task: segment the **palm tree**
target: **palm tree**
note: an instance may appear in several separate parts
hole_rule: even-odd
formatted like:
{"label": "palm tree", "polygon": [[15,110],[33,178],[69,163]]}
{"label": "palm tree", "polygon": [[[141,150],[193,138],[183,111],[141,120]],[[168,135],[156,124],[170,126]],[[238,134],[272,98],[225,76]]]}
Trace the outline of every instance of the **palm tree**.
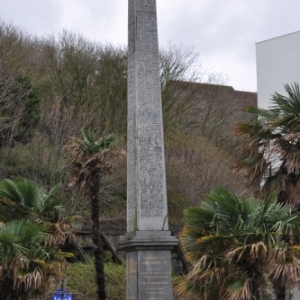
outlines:
{"label": "palm tree", "polygon": [[39,186],[34,182],[25,178],[23,179],[17,179],[13,180],[7,179],[0,180],[0,221],[5,222],[18,219],[27,219],[33,221],[55,222],[60,218],[62,211],[63,213],[62,199],[57,196],[61,186],[56,186],[47,193],[45,189]]}
{"label": "palm tree", "polygon": [[105,283],[103,257],[103,250],[101,237],[99,217],[100,217],[100,195],[99,197],[100,180],[103,176],[110,173],[112,166],[107,160],[108,156],[112,154],[110,148],[112,143],[115,139],[114,135],[109,135],[96,140],[90,132],[83,129],[81,131],[83,139],[72,139],[71,143],[66,148],[70,154],[71,166],[70,164],[71,175],[70,186],[75,187],[83,191],[90,198],[91,208],[92,230],[92,238],[94,246],[94,252],[96,275],[96,281],[98,288],[98,299],[102,300],[106,300]]}
{"label": "palm tree", "polygon": [[60,186],[58,185],[53,188],[47,193],[45,189],[29,179],[24,178],[12,180],[8,179],[4,179],[0,181],[0,222],[8,222],[12,220],[17,220],[24,219],[36,223],[42,223],[48,226],[50,235],[48,242],[52,244],[53,247],[64,244],[66,240],[72,241],[76,238],[72,229],[69,225],[69,219],[72,219],[72,216],[68,217],[63,217],[64,209],[62,203],[63,199],[57,196],[60,190]]}
{"label": "palm tree", "polygon": [[300,94],[299,85],[297,83],[290,85],[285,85],[287,96],[275,93],[272,98],[272,104],[270,109],[247,108],[248,113],[254,117],[250,122],[237,124],[236,129],[236,133],[244,137],[244,144],[242,150],[244,157],[237,165],[237,169],[244,172],[245,176],[252,179],[251,183],[255,183],[260,191],[263,197],[267,197],[273,190],[279,190],[278,201],[284,203],[290,203],[298,207],[300,206],[300,104]]}
{"label": "palm tree", "polygon": [[23,299],[27,299],[29,293],[33,290],[42,290],[52,277],[58,281],[62,276],[60,270],[65,261],[62,256],[68,256],[71,254],[58,251],[59,244],[63,244],[66,239],[73,238],[73,233],[68,225],[62,218],[62,199],[58,198],[59,186],[54,187],[48,194],[44,189],[28,179],[17,179],[15,180],[5,179],[0,181],[0,251],[1,253],[0,266],[2,277],[1,281],[0,294],[12,292],[11,296],[6,295],[3,299],[9,299],[18,295],[22,294]]}
{"label": "palm tree", "polygon": [[17,220],[0,224],[0,299],[13,300],[20,299],[27,300],[30,292],[35,291],[43,292],[48,283],[53,279],[58,280],[62,275],[61,269],[63,264],[60,254],[47,244],[48,230],[47,226],[39,224],[35,224],[24,220]]}
{"label": "palm tree", "polygon": [[274,284],[277,300],[283,300],[285,296],[280,294],[280,287],[288,285],[293,286],[300,279],[299,268],[300,245],[293,245],[292,240],[299,228],[299,214],[292,214],[290,206],[276,203],[276,194],[272,194],[266,201],[259,201],[252,198],[240,198],[220,187],[214,189],[198,207],[187,209],[185,213],[185,225],[180,237],[187,252],[187,258],[192,265],[191,270],[179,287],[179,294],[184,296],[191,295],[198,295],[201,299],[208,300],[220,299],[225,300],[246,300],[259,299],[258,289],[265,287],[269,281]]}

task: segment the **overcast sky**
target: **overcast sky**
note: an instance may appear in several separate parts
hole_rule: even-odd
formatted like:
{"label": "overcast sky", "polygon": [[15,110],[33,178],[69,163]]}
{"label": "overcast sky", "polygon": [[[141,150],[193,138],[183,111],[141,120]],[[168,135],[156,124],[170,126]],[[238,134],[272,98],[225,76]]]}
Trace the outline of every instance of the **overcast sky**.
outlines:
{"label": "overcast sky", "polygon": [[[205,70],[221,74],[228,78],[226,84],[233,86],[235,90],[257,91],[256,76],[255,43],[268,39],[300,30],[299,16],[300,0],[157,0],[159,36],[159,42],[161,46],[166,46],[171,42],[177,46],[192,47],[199,55],[201,63]],[[57,35],[64,29],[81,34],[90,40],[103,43],[108,42],[118,45],[127,45],[127,0],[0,0],[0,19],[6,23],[11,23],[31,34],[40,36]]]}

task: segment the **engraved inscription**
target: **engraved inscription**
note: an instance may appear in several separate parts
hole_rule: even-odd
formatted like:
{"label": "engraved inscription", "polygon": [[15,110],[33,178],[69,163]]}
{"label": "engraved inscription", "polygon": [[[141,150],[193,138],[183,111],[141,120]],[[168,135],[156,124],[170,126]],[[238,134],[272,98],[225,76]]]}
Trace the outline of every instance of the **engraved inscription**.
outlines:
{"label": "engraved inscription", "polygon": [[[162,216],[163,214],[163,204],[162,200],[163,196],[162,194],[150,194],[149,196],[145,194],[141,194],[141,208],[142,208],[141,212],[141,216],[145,217],[149,217]],[[155,188],[154,185],[150,185],[149,187],[153,189],[153,193]]]}
{"label": "engraved inscription", "polygon": [[150,254],[148,251],[148,255],[143,255],[140,260],[139,281],[142,289],[142,293],[143,299],[164,300],[170,297],[167,286],[170,286],[171,281],[170,262],[170,254],[166,253],[154,252]]}
{"label": "engraved inscription", "polygon": [[156,12],[156,5],[155,0],[142,0],[138,2],[137,6],[137,10],[143,11],[146,12]]}
{"label": "engraved inscription", "polygon": [[154,14],[148,15],[150,14],[138,14],[137,17],[137,27],[138,32],[141,30],[146,34],[150,33],[152,31],[157,31],[156,22],[156,15]]}
{"label": "engraved inscription", "polygon": [[[161,222],[153,223],[154,229],[159,227],[162,224],[167,213],[167,208],[164,157],[163,132],[161,100],[161,92],[159,70],[158,41],[156,10],[156,0],[129,0],[129,24],[128,87],[128,153],[127,186],[128,190],[127,194],[128,198],[128,224],[137,218],[160,218]],[[147,225],[148,230],[152,228]],[[129,119],[134,117],[134,121]]]}
{"label": "engraved inscription", "polygon": [[[150,32],[139,30],[137,33],[137,42],[152,43],[157,43],[157,33],[154,31],[150,31]],[[151,25],[150,23],[149,25]]]}

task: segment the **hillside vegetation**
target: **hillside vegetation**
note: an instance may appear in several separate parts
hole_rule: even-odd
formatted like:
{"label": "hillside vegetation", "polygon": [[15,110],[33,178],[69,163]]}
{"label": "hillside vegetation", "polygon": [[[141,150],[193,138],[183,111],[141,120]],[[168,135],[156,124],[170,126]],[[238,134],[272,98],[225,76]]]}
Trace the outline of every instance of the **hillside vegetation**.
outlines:
{"label": "hillside vegetation", "polygon": [[[87,200],[81,195],[76,194],[67,186],[68,180],[65,146],[71,138],[79,136],[82,127],[92,131],[98,137],[112,132],[119,137],[115,147],[126,150],[127,107],[127,56],[126,47],[107,44],[96,44],[76,34],[64,31],[58,38],[50,37],[38,38],[30,36],[14,26],[1,23],[0,29],[0,179],[7,178],[26,177],[49,189],[59,183],[63,185],[62,194],[65,200],[65,215],[77,213],[85,216],[87,208]],[[215,74],[203,74],[201,67],[196,65],[197,56],[192,50],[180,48],[171,45],[166,49],[161,49],[161,74],[165,138],[167,182],[170,222],[181,223],[183,209],[196,204],[208,193],[213,185],[221,185],[237,193],[245,193],[244,182],[230,171],[236,157],[235,150],[238,146],[238,141],[231,131],[223,129],[231,127],[236,120],[225,106],[211,98],[207,100],[209,105],[197,104],[193,99],[198,90],[193,88],[192,82],[200,82],[205,75],[209,83],[221,83]],[[101,189],[103,218],[126,218],[126,161],[115,158],[112,176],[103,179]],[[220,124],[215,126],[220,119]]]}

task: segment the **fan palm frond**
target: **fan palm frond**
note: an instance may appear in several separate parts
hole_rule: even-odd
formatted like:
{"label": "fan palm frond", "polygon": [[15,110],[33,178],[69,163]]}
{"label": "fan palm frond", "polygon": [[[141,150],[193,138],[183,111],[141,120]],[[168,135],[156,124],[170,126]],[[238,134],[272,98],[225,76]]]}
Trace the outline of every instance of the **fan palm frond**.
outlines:
{"label": "fan palm frond", "polygon": [[[258,288],[265,285],[267,278],[275,284],[278,277],[285,284],[293,285],[300,280],[299,266],[300,252],[300,245],[291,245],[286,241],[287,237],[292,240],[300,230],[299,213],[294,213],[292,207],[277,202],[278,192],[274,192],[264,201],[246,197],[239,197],[221,187],[216,187],[199,205],[199,207],[190,208],[185,211],[185,224],[180,236],[183,245],[186,250],[186,257],[193,267],[179,288],[179,294],[188,295],[196,291],[201,299],[208,299],[217,289],[219,294],[218,299],[253,299],[257,292]],[[288,277],[288,269],[292,271]]]}

